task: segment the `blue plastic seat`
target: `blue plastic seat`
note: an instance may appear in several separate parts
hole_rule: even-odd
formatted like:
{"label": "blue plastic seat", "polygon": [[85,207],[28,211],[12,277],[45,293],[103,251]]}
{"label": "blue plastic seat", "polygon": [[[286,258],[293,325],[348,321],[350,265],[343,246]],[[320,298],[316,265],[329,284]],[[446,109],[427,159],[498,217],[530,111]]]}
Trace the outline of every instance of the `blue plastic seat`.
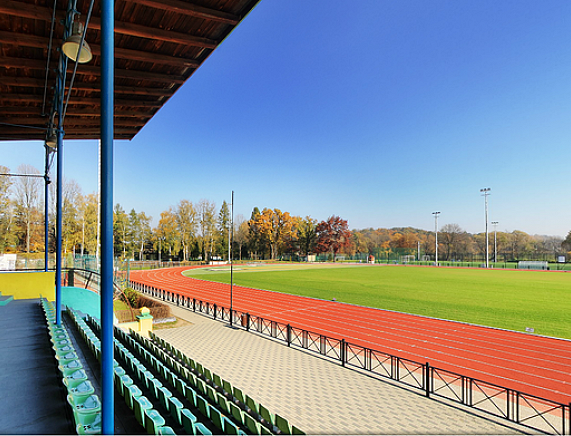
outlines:
{"label": "blue plastic seat", "polygon": [[203,423],[197,422],[193,424],[194,432],[195,435],[212,435],[212,433]]}
{"label": "blue plastic seat", "polygon": [[184,406],[182,402],[177,398],[173,396],[172,396],[167,399],[169,412],[179,425],[182,425],[182,421],[181,412]]}

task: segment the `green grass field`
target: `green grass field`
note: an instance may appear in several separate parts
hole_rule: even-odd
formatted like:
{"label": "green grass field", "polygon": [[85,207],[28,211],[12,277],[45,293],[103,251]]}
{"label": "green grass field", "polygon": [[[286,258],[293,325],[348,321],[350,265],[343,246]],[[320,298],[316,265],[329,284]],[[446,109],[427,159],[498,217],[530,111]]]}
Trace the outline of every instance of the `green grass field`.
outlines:
{"label": "green grass field", "polygon": [[[292,264],[281,265],[269,264],[253,267],[237,265],[234,269],[234,283],[238,285],[330,300],[334,298],[339,301],[361,305],[520,331],[524,331],[528,327],[534,328],[536,334],[566,338],[571,338],[571,274],[554,272],[408,267]],[[188,276],[219,282],[230,283],[229,267],[220,267],[188,271]]]}

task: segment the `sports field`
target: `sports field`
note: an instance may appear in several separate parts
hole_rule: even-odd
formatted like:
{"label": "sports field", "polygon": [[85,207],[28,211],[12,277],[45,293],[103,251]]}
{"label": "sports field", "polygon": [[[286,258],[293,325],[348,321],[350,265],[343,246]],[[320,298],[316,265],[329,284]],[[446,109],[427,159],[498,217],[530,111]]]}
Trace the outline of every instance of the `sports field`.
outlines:
{"label": "sports field", "polygon": [[[234,284],[247,287],[281,292],[378,308],[519,331],[532,327],[537,334],[571,339],[571,274],[557,272],[496,270],[359,265],[294,265],[257,264],[256,266],[241,265],[234,267]],[[226,266],[184,271],[187,276],[224,283],[230,283],[230,269]]]}

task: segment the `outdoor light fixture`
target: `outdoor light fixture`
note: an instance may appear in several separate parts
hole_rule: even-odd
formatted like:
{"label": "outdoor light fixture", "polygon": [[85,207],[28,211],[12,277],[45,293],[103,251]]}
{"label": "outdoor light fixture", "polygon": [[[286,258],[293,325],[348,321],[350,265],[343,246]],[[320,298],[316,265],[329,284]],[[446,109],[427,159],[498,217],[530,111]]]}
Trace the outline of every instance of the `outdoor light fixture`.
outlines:
{"label": "outdoor light fixture", "polygon": [[74,22],[72,28],[72,34],[66,38],[62,46],[62,50],[65,55],[72,60],[78,63],[88,63],[92,58],[92,53],[90,48],[86,41],[84,40],[80,50],[80,46],[83,35],[84,27],[81,22]]}
{"label": "outdoor light fixture", "polygon": [[57,145],[57,137],[55,134],[51,134],[45,142],[45,144],[49,151],[52,152],[56,151]]}

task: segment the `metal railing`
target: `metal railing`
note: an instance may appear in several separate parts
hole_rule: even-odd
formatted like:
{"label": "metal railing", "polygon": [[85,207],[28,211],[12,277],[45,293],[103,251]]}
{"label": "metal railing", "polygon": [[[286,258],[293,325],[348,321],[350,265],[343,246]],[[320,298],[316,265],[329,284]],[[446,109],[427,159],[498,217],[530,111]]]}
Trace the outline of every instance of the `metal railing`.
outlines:
{"label": "metal railing", "polygon": [[428,398],[442,398],[547,434],[571,434],[571,404],[560,403],[432,366],[429,362],[421,363],[351,343],[343,339],[334,338],[243,312],[228,309],[218,305],[135,282],[130,282],[131,288],[196,312],[202,313],[222,321],[227,321],[238,327],[264,335],[285,342],[288,347],[294,346],[339,361],[342,366],[360,369],[405,385],[420,391]]}

